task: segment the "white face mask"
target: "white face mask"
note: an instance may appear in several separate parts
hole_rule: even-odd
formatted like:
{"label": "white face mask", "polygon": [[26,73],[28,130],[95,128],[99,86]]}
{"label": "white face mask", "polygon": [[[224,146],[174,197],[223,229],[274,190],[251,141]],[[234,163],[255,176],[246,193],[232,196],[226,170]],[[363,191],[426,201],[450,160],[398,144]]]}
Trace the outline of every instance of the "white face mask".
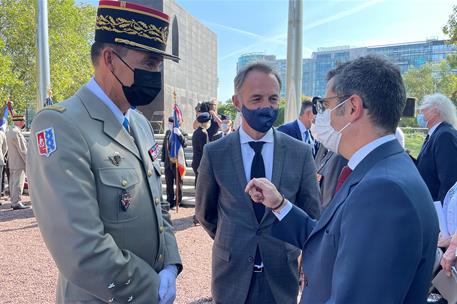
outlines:
{"label": "white face mask", "polygon": [[168,129],[171,130],[173,130],[174,126],[174,124],[173,123],[169,123],[168,125]]}
{"label": "white face mask", "polygon": [[341,130],[337,131],[331,126],[331,112],[335,110],[342,105],[349,99],[345,100],[332,109],[326,109],[323,113],[319,113],[316,115],[314,135],[317,140],[322,144],[329,150],[335,153],[338,153],[338,149],[342,134],[343,130],[351,124],[350,122],[344,126]]}
{"label": "white face mask", "polygon": [[230,129],[229,128],[228,124],[224,123],[222,124],[221,125],[221,131],[225,133],[228,133],[226,132]]}

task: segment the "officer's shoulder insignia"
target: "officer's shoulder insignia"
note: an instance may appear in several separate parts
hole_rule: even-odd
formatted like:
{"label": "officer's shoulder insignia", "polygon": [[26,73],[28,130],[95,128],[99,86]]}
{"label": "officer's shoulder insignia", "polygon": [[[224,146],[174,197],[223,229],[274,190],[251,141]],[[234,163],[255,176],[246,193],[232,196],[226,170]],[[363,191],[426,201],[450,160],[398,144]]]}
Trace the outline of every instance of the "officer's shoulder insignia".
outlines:
{"label": "officer's shoulder insignia", "polygon": [[64,106],[58,105],[51,105],[53,106],[49,106],[45,107],[38,112],[38,113],[43,111],[46,110],[52,110],[62,113],[66,111],[66,108]]}
{"label": "officer's shoulder insignia", "polygon": [[55,151],[56,151],[57,146],[56,145],[55,133],[53,128],[49,128],[36,132],[36,136],[37,144],[39,155],[48,157]]}

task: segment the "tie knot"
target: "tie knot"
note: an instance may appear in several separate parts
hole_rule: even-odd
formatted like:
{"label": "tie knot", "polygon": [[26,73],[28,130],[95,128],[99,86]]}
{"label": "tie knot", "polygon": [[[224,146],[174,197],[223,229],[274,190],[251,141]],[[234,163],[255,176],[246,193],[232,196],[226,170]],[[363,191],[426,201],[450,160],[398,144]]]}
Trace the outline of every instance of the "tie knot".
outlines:
{"label": "tie knot", "polygon": [[129,132],[129,122],[127,118],[124,118],[123,123],[124,128]]}
{"label": "tie knot", "polygon": [[263,145],[266,143],[262,141],[252,141],[250,142],[249,143],[250,147],[254,150],[256,154],[261,153]]}

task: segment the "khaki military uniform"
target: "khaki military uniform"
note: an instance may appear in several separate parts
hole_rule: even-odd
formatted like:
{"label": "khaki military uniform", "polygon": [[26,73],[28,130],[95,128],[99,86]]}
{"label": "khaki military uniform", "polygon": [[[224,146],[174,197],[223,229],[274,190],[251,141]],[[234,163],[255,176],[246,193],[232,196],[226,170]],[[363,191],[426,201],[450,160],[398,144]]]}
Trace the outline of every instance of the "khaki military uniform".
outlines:
{"label": "khaki military uniform", "polygon": [[0,186],[2,195],[3,193],[3,186],[4,182],[3,180],[5,167],[6,165],[6,154],[8,150],[7,145],[6,136],[4,131],[2,130],[0,130],[0,182],[2,183]]}
{"label": "khaki military uniform", "polygon": [[[137,111],[130,110],[130,120],[131,135],[122,127],[108,107],[84,86],[73,97],[57,106],[51,106],[38,113],[32,125],[28,163],[28,172],[31,185],[31,196],[37,221],[45,242],[60,271],[57,290],[57,303],[158,303],[159,273],[165,265],[174,264],[181,270],[181,262],[168,211],[168,203],[162,200],[159,162],[149,150],[155,146],[153,131],[145,117]],[[38,139],[43,130],[47,130],[46,146],[43,150]],[[127,196],[128,208],[122,209],[121,198]]]}
{"label": "khaki military uniform", "polygon": [[18,127],[14,126],[14,127],[8,129],[6,133],[6,138],[8,149],[8,164],[10,172],[10,180],[8,181],[9,185],[11,202],[13,206],[14,205],[20,202],[23,190],[25,178],[25,174],[27,151],[27,143],[21,131]]}

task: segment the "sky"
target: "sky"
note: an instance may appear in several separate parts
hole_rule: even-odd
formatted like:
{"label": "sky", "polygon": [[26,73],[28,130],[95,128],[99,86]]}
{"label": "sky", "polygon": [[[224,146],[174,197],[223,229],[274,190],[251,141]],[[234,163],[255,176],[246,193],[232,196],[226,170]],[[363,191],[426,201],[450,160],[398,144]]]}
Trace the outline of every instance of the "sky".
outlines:
{"label": "sky", "polygon": [[[406,42],[421,41],[431,38],[446,39],[441,28],[446,24],[452,11],[452,6],[457,3],[453,0],[304,0],[303,28],[303,58],[310,58],[312,53],[321,47],[347,46],[356,47],[370,46]],[[225,101],[233,96],[233,80],[235,76],[237,59],[242,54],[254,52],[276,55],[278,59],[286,59],[287,49],[288,0],[175,0],[177,4],[199,20],[217,35],[217,45],[218,101]],[[82,2],[98,3],[94,0],[87,0]]]}

